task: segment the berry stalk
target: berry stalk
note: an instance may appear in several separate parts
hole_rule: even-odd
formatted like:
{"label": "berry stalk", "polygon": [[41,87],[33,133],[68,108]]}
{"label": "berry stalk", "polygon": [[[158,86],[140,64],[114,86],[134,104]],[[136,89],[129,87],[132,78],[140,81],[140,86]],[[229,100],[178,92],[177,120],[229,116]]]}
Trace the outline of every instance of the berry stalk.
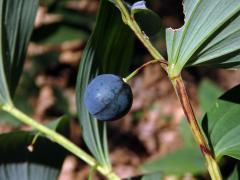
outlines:
{"label": "berry stalk", "polygon": [[144,64],[139,67],[129,75],[126,77],[122,79],[126,82],[127,82],[132,79],[135,75],[137,75],[140,71],[141,70],[147,66],[151,64],[159,63],[166,68],[167,68],[167,63],[166,61],[158,60],[152,60]]}

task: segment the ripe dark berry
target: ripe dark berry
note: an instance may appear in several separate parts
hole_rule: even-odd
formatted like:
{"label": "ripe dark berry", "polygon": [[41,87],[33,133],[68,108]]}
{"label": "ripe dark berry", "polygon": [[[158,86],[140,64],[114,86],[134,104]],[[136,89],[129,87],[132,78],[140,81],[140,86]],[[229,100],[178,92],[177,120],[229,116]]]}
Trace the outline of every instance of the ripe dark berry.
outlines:
{"label": "ripe dark berry", "polygon": [[129,85],[123,81],[121,77],[111,74],[104,74],[98,76],[90,82],[90,83],[87,87],[84,96],[84,102],[88,111],[92,114],[92,116],[100,120],[106,121],[115,120],[120,118],[126,114],[130,109],[132,104],[132,101],[133,97],[131,89]]}

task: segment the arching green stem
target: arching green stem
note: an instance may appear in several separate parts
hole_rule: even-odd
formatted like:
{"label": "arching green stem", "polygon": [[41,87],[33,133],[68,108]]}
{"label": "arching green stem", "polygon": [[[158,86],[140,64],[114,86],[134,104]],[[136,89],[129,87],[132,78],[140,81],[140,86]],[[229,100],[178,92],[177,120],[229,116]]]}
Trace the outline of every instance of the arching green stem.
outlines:
{"label": "arching green stem", "polygon": [[22,112],[12,105],[8,104],[4,104],[6,105],[2,105],[1,109],[9,113],[24,123],[30,126],[39,131],[39,133],[43,134],[44,135],[51,140],[57,143],[84,161],[89,165],[93,167],[108,179],[111,180],[120,180],[120,178],[110,169],[101,165],[91,156],[74,144],[69,140],[63,136],[58,133],[39,123],[33,119]]}

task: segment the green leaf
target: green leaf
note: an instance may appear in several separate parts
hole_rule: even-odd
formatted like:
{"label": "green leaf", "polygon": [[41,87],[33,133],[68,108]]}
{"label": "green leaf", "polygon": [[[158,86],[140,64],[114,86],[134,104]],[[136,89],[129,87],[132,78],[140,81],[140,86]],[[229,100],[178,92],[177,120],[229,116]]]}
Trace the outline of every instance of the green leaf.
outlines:
{"label": "green leaf", "polygon": [[3,13],[4,19],[1,20],[3,25],[2,30],[2,34],[4,38],[2,42],[3,48],[5,49],[4,54],[4,62],[6,66],[5,72],[7,75],[9,87],[12,96],[15,91],[16,87],[20,77],[28,43],[30,39],[33,28],[33,24],[35,19],[36,13],[38,6],[38,0],[27,0],[29,1],[21,0],[0,0],[3,1],[4,6]]}
{"label": "green leaf", "polygon": [[[22,125],[23,123],[20,121],[15,117],[4,111],[0,111],[0,125],[5,124],[9,125],[15,128],[16,128]],[[14,101],[14,105],[15,103],[16,107],[20,107],[20,111],[21,109],[22,111],[27,113],[28,114],[32,114],[32,108],[29,103],[26,99],[26,97],[22,96],[15,96]]]}
{"label": "green leaf", "polygon": [[139,176],[135,177],[133,177],[125,179],[126,180],[159,180],[163,179],[163,174],[159,172],[155,172],[157,173],[152,173]]}
{"label": "green leaf", "polygon": [[218,67],[234,68],[240,67],[239,54],[240,56],[240,4],[239,0],[184,0],[185,25],[181,28],[176,30],[169,28],[166,32],[166,37],[168,56],[170,67],[169,74],[172,76],[177,76],[185,66],[204,65]]}
{"label": "green leaf", "polygon": [[223,95],[216,101],[214,106],[207,112],[203,119],[202,123],[203,129],[205,134],[208,139],[210,146],[212,147],[216,157],[219,159],[225,155],[230,156],[237,159],[240,159],[240,133],[239,135],[240,127],[240,84],[227,92]]}
{"label": "green leaf", "polygon": [[77,93],[77,101],[78,118],[83,130],[83,137],[88,147],[91,152],[99,162],[110,167],[110,163],[108,159],[108,153],[106,129],[106,122],[100,122],[93,118],[87,111],[83,102],[83,98],[85,89],[91,79],[95,77],[99,73],[112,73],[120,75],[126,75],[129,65],[131,61],[131,57],[133,48],[133,35],[126,25],[122,23],[121,15],[117,8],[114,7],[111,3],[106,0],[102,0],[100,7],[96,26],[86,46],[79,68],[76,91]]}
{"label": "green leaf", "polygon": [[[21,80],[21,82],[18,86],[17,90],[13,99],[13,101],[14,105],[20,109],[22,111],[29,115],[32,115],[33,111],[33,106],[32,108],[30,101],[27,99],[29,99],[34,95],[35,95],[37,91],[37,87],[35,85],[34,81],[35,79],[31,72],[23,72]],[[4,111],[0,111],[0,125],[2,124],[6,124],[10,125],[14,127],[19,127],[23,123],[13,116],[12,116],[8,113]]]}
{"label": "green leaf", "polygon": [[[74,27],[78,26],[80,28],[78,29],[83,29],[89,32],[91,30],[92,30],[95,24],[95,14],[88,13],[77,10],[76,11],[71,9],[64,8],[60,8],[60,9],[55,11],[55,13],[61,15],[63,18],[63,23],[67,25],[76,26]],[[68,1],[69,0],[65,1],[68,2]]]}
{"label": "green leaf", "polygon": [[155,172],[159,171],[164,173],[165,174],[183,175],[187,173],[191,173],[196,174],[206,171],[204,159],[199,149],[200,148],[183,148],[185,149],[178,150],[167,155],[166,156],[159,159],[148,162],[144,164],[143,164],[141,168],[143,172]]}
{"label": "green leaf", "polygon": [[191,128],[190,130],[189,125],[187,119],[184,117],[181,121],[179,129],[181,134],[181,139],[182,137],[183,144],[185,148],[198,148],[198,146],[192,135]]}
{"label": "green leaf", "polygon": [[31,152],[26,148],[30,145],[35,133],[30,132],[11,132],[13,133],[8,133],[0,135],[0,174],[1,180],[16,180],[20,178],[22,180],[35,180],[39,179],[50,180],[58,179],[58,176],[64,159],[66,155],[66,150],[54,143],[50,141],[45,138],[39,137],[37,141],[34,145],[33,151]]}
{"label": "green leaf", "polygon": [[21,0],[0,0],[0,14],[1,18],[0,31],[0,84],[0,103],[11,103],[10,93],[13,96],[22,71],[22,68],[28,42],[30,38],[37,9],[38,5],[38,0],[27,0],[29,1]]}
{"label": "green leaf", "polygon": [[66,41],[79,40],[79,39],[84,40],[86,40],[88,36],[88,33],[83,31],[80,31],[79,28],[63,24],[52,24],[54,25],[50,25],[42,27],[37,30],[35,30],[34,34],[34,38],[33,40],[38,43],[50,45],[58,45]]}
{"label": "green leaf", "polygon": [[239,180],[240,178],[240,163],[238,162],[234,169],[234,170],[230,176],[227,180]]}
{"label": "green leaf", "polygon": [[60,133],[65,136],[69,136],[70,132],[68,131],[70,130],[69,123],[69,119],[70,117],[66,115],[62,116],[58,118],[55,120],[54,120],[47,124],[47,127],[51,129]]}
{"label": "green leaf", "polygon": [[10,125],[10,126],[15,128],[18,127],[22,125],[22,122],[21,122],[16,118],[12,116],[8,113],[4,111],[0,111],[0,126],[2,126],[4,124]]}
{"label": "green leaf", "polygon": [[143,32],[148,36],[152,36],[158,33],[162,28],[160,19],[158,15],[153,11],[147,8],[145,4],[145,1],[139,1],[135,3],[134,3],[131,8],[131,16],[133,16],[136,21]]}
{"label": "green leaf", "polygon": [[198,91],[198,97],[201,109],[203,112],[207,112],[214,104],[214,103],[217,99],[223,92],[219,87],[212,82],[208,80],[204,79],[199,86]]}
{"label": "green leaf", "polygon": [[143,176],[142,176],[141,180],[161,180],[162,178],[162,174],[158,172],[157,173],[147,174]]}
{"label": "green leaf", "polygon": [[5,61],[5,52],[4,54],[6,48],[4,45],[5,36],[4,31],[5,33],[4,22],[4,1],[2,0],[0,2],[0,104],[7,103],[11,103],[11,100],[8,86],[7,77],[8,79],[7,72],[7,68],[6,70],[7,65],[7,61]]}

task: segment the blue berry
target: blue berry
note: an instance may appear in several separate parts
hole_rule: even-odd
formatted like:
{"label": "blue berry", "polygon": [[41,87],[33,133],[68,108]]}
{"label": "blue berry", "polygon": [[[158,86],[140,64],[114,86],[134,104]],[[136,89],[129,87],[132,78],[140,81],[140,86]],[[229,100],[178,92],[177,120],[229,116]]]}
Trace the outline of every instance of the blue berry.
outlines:
{"label": "blue berry", "polygon": [[132,104],[133,97],[131,89],[129,85],[123,81],[121,77],[111,74],[102,74],[104,75],[100,75],[93,79],[87,87],[84,96],[84,102],[87,109],[92,116],[100,120],[107,121],[115,120],[120,118],[124,116],[130,109]]}

